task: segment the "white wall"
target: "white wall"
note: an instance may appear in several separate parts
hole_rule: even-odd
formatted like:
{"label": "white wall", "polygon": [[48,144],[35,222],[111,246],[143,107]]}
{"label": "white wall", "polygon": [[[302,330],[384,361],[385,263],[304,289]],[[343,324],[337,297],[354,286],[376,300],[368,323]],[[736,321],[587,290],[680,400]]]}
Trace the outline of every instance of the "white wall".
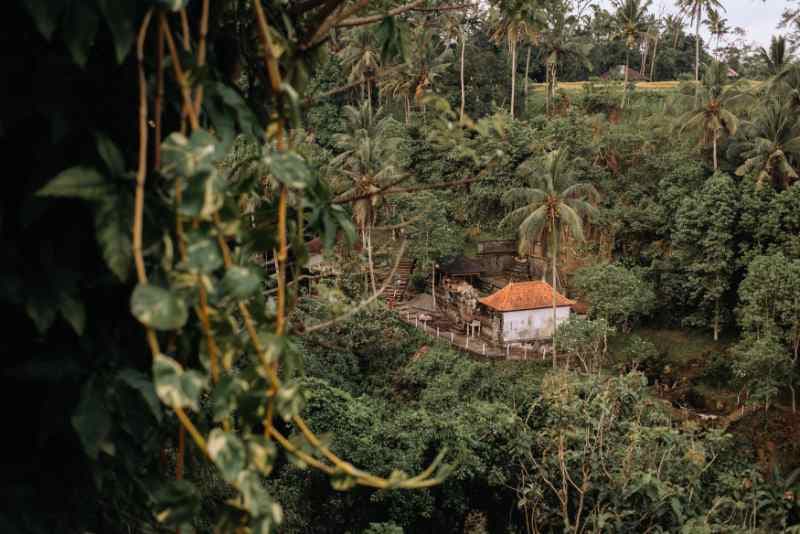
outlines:
{"label": "white wall", "polygon": [[[552,337],[553,330],[552,325],[553,321],[552,308],[543,309],[503,312],[503,341],[508,342],[548,338]],[[559,325],[570,317],[570,306],[561,306],[556,309],[556,320]]]}

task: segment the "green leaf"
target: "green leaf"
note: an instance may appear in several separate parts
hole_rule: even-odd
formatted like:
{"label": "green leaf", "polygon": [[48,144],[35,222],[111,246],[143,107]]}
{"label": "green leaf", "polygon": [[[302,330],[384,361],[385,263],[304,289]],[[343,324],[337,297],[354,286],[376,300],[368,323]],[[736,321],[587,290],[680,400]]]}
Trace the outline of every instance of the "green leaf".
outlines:
{"label": "green leaf", "polygon": [[90,459],[96,460],[101,449],[105,450],[105,442],[111,430],[111,418],[106,408],[106,402],[102,395],[91,383],[87,383],[82,389],[81,398],[71,418],[72,425],[79,437],[84,450]]}
{"label": "green leaf", "polygon": [[290,386],[285,386],[281,388],[276,396],[276,409],[285,421],[289,421],[293,417],[299,415],[305,405],[305,399],[299,386],[295,384]]}
{"label": "green leaf", "polygon": [[201,496],[199,491],[192,483],[185,480],[172,480],[162,486],[154,495],[155,504],[157,512],[156,517],[158,521],[170,526],[193,521],[201,511]]}
{"label": "green leaf", "polygon": [[135,37],[135,32],[133,24],[136,13],[136,2],[133,0],[97,0],[98,6],[109,28],[114,40],[117,62],[121,64],[130,50]]}
{"label": "green leaf", "polygon": [[83,166],[76,166],[62,172],[37,192],[37,196],[47,196],[80,198],[88,200],[96,200],[104,197],[110,192],[110,184],[95,168]]}
{"label": "green leaf", "polygon": [[173,330],[181,328],[186,322],[188,318],[188,311],[185,302],[176,295],[170,291],[153,285],[138,284],[131,297],[131,313],[143,324],[158,330]]}
{"label": "green leaf", "polygon": [[213,169],[208,169],[197,174],[184,186],[179,212],[188,217],[194,217],[208,219],[221,208],[224,202],[224,197],[223,193],[225,185],[224,179]]}
{"label": "green leaf", "polygon": [[297,154],[290,152],[274,154],[271,159],[271,172],[274,177],[288,187],[298,189],[304,188],[309,183],[311,176],[308,167],[303,159]]}
{"label": "green leaf", "polygon": [[117,146],[108,136],[101,132],[96,134],[96,142],[97,150],[110,172],[111,176],[116,177],[124,175],[126,168],[123,154]]}
{"label": "green leaf", "polygon": [[245,467],[246,463],[246,453],[244,445],[240,439],[234,434],[216,428],[211,431],[208,438],[207,445],[208,452],[211,459],[219,468],[224,479],[229,482],[234,482]]}
{"label": "green leaf", "polygon": [[236,486],[241,492],[243,508],[247,511],[254,517],[273,513],[273,501],[265,489],[258,474],[250,470],[240,471],[236,481]]}
{"label": "green leaf", "polygon": [[84,332],[86,320],[86,312],[85,307],[82,301],[70,295],[61,293],[60,298],[59,310],[64,318],[72,327],[78,336],[81,336]]}
{"label": "green leaf", "polygon": [[261,286],[261,277],[253,270],[245,267],[235,266],[227,270],[222,282],[222,289],[229,295],[236,299],[242,299],[248,297],[258,291]]}
{"label": "green leaf", "polygon": [[68,49],[75,63],[82,67],[87,63],[90,50],[94,42],[99,23],[99,17],[93,7],[92,2],[78,0],[71,2],[64,21],[63,36]]}
{"label": "green leaf", "polygon": [[217,147],[218,143],[214,136],[204,130],[197,130],[188,138],[180,133],[176,132],[169,135],[162,145],[162,164],[161,171],[163,175],[169,178],[191,178],[202,171],[207,172],[213,169],[212,165],[221,155]]}
{"label": "green leaf", "polygon": [[263,436],[255,436],[247,440],[247,446],[250,464],[254,466],[265,476],[269,476],[272,471],[277,454],[277,447],[272,441]]}
{"label": "green leaf", "polygon": [[95,235],[103,257],[108,267],[121,281],[125,282],[128,278],[133,260],[131,233],[133,218],[133,208],[131,196],[121,191],[114,195],[105,197],[97,206],[94,213]]}
{"label": "green leaf", "polygon": [[223,103],[234,111],[241,131],[246,134],[251,135],[257,138],[261,135],[262,129],[257,116],[248,105],[244,98],[234,89],[222,83],[217,82],[212,86],[214,90],[219,96]]}
{"label": "green leaf", "polygon": [[238,397],[247,390],[248,383],[243,380],[232,375],[226,374],[220,378],[219,382],[214,387],[211,397],[212,408],[214,421],[219,422],[232,415],[236,411]]}
{"label": "green leaf", "polygon": [[189,407],[197,411],[199,407],[198,403],[200,395],[205,385],[205,377],[196,371],[185,371],[180,364],[171,358],[163,355],[157,355],[153,363],[153,377],[156,393],[163,403],[171,407]]}
{"label": "green leaf", "polygon": [[53,33],[64,10],[67,5],[67,0],[27,0],[21,4],[26,8],[33,19],[37,29],[48,41],[52,38]]}
{"label": "green leaf", "polygon": [[121,370],[117,377],[118,379],[131,388],[139,392],[155,419],[160,422],[163,416],[162,408],[153,383],[146,375],[135,369],[128,368]]}
{"label": "green leaf", "polygon": [[190,243],[187,248],[187,266],[191,271],[206,274],[210,273],[220,268],[223,264],[223,260],[222,255],[216,242],[209,238],[198,240]]}
{"label": "green leaf", "polygon": [[43,288],[40,288],[29,292],[26,298],[26,311],[28,315],[33,321],[40,334],[44,334],[50,327],[56,318],[58,311],[58,303],[53,295]]}

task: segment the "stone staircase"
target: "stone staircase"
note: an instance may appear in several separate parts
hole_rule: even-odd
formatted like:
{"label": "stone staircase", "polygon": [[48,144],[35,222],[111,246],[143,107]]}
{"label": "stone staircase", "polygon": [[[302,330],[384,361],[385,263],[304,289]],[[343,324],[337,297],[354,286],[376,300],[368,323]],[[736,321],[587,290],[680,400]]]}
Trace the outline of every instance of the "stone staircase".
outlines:
{"label": "stone staircase", "polygon": [[520,261],[515,258],[513,262],[505,271],[511,282],[521,282],[530,280],[529,266],[528,261]]}
{"label": "stone staircase", "polygon": [[382,296],[386,299],[389,309],[394,308],[397,303],[403,299],[409,283],[411,275],[415,267],[416,260],[403,258],[400,262],[391,283],[384,292]]}

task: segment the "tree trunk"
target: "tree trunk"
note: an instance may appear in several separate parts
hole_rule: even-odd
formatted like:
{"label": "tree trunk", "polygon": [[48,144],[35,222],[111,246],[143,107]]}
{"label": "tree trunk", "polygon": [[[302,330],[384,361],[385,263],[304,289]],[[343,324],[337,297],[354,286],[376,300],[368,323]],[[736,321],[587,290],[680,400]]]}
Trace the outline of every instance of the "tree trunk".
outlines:
{"label": "tree trunk", "polygon": [[695,104],[696,106],[699,96],[699,72],[700,50],[700,46],[699,33],[700,29],[701,15],[702,12],[698,4],[696,15],[696,35],[695,33],[696,40],[696,51],[695,78],[696,85],[695,90]]}
{"label": "tree trunk", "polygon": [[553,367],[556,368],[556,360],[557,356],[556,343],[557,316],[556,297],[556,276],[557,254],[557,247],[555,225],[554,219],[551,219],[552,248],[551,252],[552,258],[552,290],[553,322],[552,343]]}
{"label": "tree trunk", "polygon": [[466,38],[464,32],[462,28],[461,37],[460,66],[460,89],[461,93],[460,112],[460,120],[463,121],[465,112],[465,85],[464,78],[465,52]]}
{"label": "tree trunk", "polygon": [[654,48],[652,56],[651,63],[650,82],[655,81],[655,75],[656,61],[659,41],[659,37],[660,36],[656,35],[654,44]]}
{"label": "tree trunk", "polygon": [[515,97],[517,57],[517,45],[516,41],[512,41],[511,46],[511,100],[510,104],[511,118],[513,119],[515,115]]}
{"label": "tree trunk", "polygon": [[372,97],[371,80],[367,79],[366,83],[367,89],[367,96],[368,110],[370,121],[371,121],[373,113],[372,112]]}
{"label": "tree trunk", "polygon": [[716,173],[718,169],[718,164],[717,147],[718,143],[717,136],[716,132],[715,132],[713,140],[713,158],[714,172]]}
{"label": "tree trunk", "polygon": [[630,48],[628,48],[626,52],[626,60],[624,77],[624,81],[622,90],[622,94],[621,109],[625,108],[627,93],[628,84],[629,76],[628,78],[629,68],[629,64]]}
{"label": "tree trunk", "polygon": [[717,299],[715,303],[715,312],[714,316],[713,325],[714,341],[719,341],[720,323],[720,317],[719,300]]}
{"label": "tree trunk", "polygon": [[372,256],[371,228],[372,226],[368,226],[366,235],[367,237],[367,246],[369,269],[369,273],[372,290],[373,295],[377,293],[377,287],[375,278],[373,261]]}
{"label": "tree trunk", "polygon": [[531,52],[532,47],[529,45],[527,53],[525,73],[525,80],[524,91],[525,101],[524,108],[527,113],[527,106],[529,94],[529,71]]}
{"label": "tree trunk", "polygon": [[649,41],[645,38],[642,51],[642,59],[640,67],[640,76],[644,76],[646,72],[646,67],[649,54]]}

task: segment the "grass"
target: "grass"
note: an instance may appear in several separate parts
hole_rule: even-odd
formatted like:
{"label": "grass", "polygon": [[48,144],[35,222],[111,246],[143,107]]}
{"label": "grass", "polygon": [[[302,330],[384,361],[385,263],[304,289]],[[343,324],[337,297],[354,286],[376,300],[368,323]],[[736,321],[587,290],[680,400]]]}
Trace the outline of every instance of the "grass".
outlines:
{"label": "grass", "polygon": [[[602,81],[598,82],[588,81],[580,81],[578,82],[559,82],[557,89],[572,92],[583,91],[585,86],[590,85],[597,89],[607,88],[621,89],[623,82],[619,81],[612,81],[608,82]],[[646,90],[667,91],[677,89],[681,83],[691,83],[693,82],[670,81],[657,81],[655,82],[632,82],[635,86],[637,90]],[[547,85],[543,83],[529,84],[533,92],[539,92],[544,93]],[[756,80],[743,80],[755,88],[759,86],[763,82]]]}
{"label": "grass", "polygon": [[658,350],[666,355],[667,360],[671,363],[678,365],[685,364],[693,360],[702,360],[713,352],[721,352],[725,350],[726,346],[723,341],[714,341],[711,332],[693,329],[670,329],[640,328],[632,333],[653,343]]}

